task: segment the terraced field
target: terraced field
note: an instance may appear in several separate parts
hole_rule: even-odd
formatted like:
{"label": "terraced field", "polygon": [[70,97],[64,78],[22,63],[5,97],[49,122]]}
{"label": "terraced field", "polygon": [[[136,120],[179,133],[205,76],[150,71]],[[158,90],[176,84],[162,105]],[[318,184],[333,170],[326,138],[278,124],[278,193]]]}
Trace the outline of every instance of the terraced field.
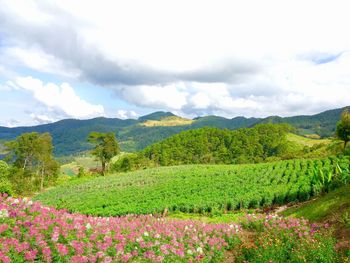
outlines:
{"label": "terraced field", "polygon": [[45,204],[93,215],[115,215],[161,213],[166,209],[170,211],[178,211],[190,213],[202,213],[215,211],[232,210],[242,208],[254,208],[289,202],[308,200],[312,196],[320,192],[322,187],[315,179],[315,175],[328,176],[335,171],[337,164],[344,170],[349,171],[349,159],[328,158],[321,160],[295,160],[249,165],[194,165],[157,168],[98,178],[91,180],[78,180],[55,188],[34,197]]}

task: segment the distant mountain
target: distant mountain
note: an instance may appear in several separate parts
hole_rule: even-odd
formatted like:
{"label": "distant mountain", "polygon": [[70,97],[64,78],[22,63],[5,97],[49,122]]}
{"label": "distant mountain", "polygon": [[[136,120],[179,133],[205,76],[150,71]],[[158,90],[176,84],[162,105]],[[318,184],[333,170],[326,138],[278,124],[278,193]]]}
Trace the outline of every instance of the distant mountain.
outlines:
{"label": "distant mountain", "polygon": [[151,120],[155,120],[160,121],[160,120],[165,118],[168,117],[177,116],[170,112],[165,112],[159,111],[143,116],[139,117],[139,119],[138,120],[142,122],[144,121]]}
{"label": "distant mountain", "polygon": [[265,123],[287,123],[299,129],[299,133],[303,135],[306,134],[317,134],[323,137],[328,137],[333,135],[335,131],[335,127],[340,118],[341,113],[344,109],[350,107],[341,108],[332,110],[328,110],[324,112],[318,114],[312,115],[305,115],[289,117],[282,118],[277,116],[267,117],[260,122]]}
{"label": "distant mountain", "polygon": [[298,129],[298,133],[303,134],[317,134],[323,137],[331,136],[334,132],[336,123],[337,123],[344,108],[339,109],[329,110],[315,115],[305,116],[286,117],[284,118],[275,116],[264,118],[254,118],[236,117],[232,119],[215,116],[208,116],[200,117],[190,120],[179,117],[169,112],[156,112],[143,116],[136,120],[132,119],[125,120],[114,118],[97,118],[86,120],[66,119],[54,123],[28,127],[18,127],[12,128],[0,127],[0,141],[10,140],[25,132],[48,132],[52,134],[55,148],[55,155],[60,156],[78,153],[90,149],[91,145],[85,141],[90,131],[109,132],[115,132],[117,137],[121,144],[122,150],[127,151],[135,151],[143,149],[149,145],[169,137],[182,131],[204,127],[213,127],[231,130],[246,127],[250,127],[260,123],[289,123]]}

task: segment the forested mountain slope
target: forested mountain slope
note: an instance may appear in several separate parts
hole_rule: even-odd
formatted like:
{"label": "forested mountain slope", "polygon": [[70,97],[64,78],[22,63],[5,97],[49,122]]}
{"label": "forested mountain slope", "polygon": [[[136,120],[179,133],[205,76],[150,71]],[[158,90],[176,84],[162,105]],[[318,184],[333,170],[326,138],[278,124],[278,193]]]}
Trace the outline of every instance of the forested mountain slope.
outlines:
{"label": "forested mountain slope", "polygon": [[[13,139],[22,133],[35,131],[38,132],[48,132],[52,135],[55,148],[55,155],[60,156],[78,153],[87,150],[91,147],[86,141],[87,135],[92,131],[106,132],[109,131],[115,132],[119,141],[120,141],[122,150],[131,152],[143,149],[149,145],[158,142],[182,131],[204,127],[212,127],[231,130],[246,127],[250,127],[259,123],[288,123],[299,129],[300,133],[317,134],[321,136],[330,136],[334,133],[334,128],[344,108],[340,108],[323,112],[315,115],[288,117],[284,118],[280,117],[256,118],[237,117],[230,119],[217,116],[207,116],[195,118],[192,122],[179,122],[179,125],[174,125],[174,122],[169,122],[169,118],[175,117],[175,115],[169,112],[157,112],[141,117],[137,120],[131,119],[124,120],[115,118],[97,118],[85,120],[66,119],[53,123],[29,127],[18,127],[12,128],[0,127],[0,141]],[[151,125],[143,125],[148,121],[153,121]],[[166,120],[172,125],[167,127]]]}

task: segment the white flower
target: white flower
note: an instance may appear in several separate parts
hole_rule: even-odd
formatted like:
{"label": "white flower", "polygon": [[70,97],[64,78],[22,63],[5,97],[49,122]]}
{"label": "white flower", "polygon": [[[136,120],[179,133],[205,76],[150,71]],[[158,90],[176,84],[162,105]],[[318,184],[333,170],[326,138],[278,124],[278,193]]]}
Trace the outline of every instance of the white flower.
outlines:
{"label": "white flower", "polygon": [[91,229],[91,224],[89,223],[86,224],[86,229]]}
{"label": "white flower", "polygon": [[144,235],[145,236],[149,236],[149,233],[148,232],[144,232],[143,236]]}
{"label": "white flower", "polygon": [[190,256],[191,255],[193,254],[192,250],[188,249],[187,252]]}
{"label": "white flower", "polygon": [[14,199],[12,203],[13,204],[18,204],[19,202],[19,200],[18,199]]}
{"label": "white flower", "polygon": [[1,209],[0,212],[0,218],[5,218],[9,217],[9,214],[7,210],[5,209]]}
{"label": "white flower", "polygon": [[31,201],[32,200],[28,201],[28,205],[30,206],[34,203]]}
{"label": "white flower", "polygon": [[199,247],[195,250],[200,254],[204,253],[203,252],[203,249],[200,247]]}

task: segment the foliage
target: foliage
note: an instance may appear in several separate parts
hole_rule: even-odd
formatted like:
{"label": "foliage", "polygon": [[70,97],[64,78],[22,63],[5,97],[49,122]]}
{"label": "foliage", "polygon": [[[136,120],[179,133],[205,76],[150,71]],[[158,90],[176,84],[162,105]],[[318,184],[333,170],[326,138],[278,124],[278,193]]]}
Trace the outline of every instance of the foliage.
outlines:
{"label": "foliage", "polygon": [[88,141],[96,146],[94,148],[91,152],[101,163],[102,165],[102,174],[104,174],[106,170],[106,166],[112,158],[120,152],[119,146],[117,141],[115,137],[115,134],[110,132],[108,133],[91,132],[88,137]]}
{"label": "foliage", "polygon": [[337,137],[343,141],[344,141],[344,149],[346,148],[347,144],[350,140],[350,114],[347,108],[342,112],[341,116],[341,120],[337,123],[336,131]]}
{"label": "foliage", "polygon": [[21,194],[25,191],[34,191],[40,189],[40,190],[52,183],[56,180],[59,167],[57,162],[53,158],[52,151],[53,153],[52,139],[49,133],[38,134],[34,132],[32,133],[25,133],[19,136],[15,140],[10,141],[5,144],[8,153],[6,157],[13,165],[13,166],[10,170],[8,177],[17,193]]}
{"label": "foliage", "polygon": [[77,177],[80,178],[85,176],[85,171],[83,167],[81,166],[80,165],[78,172]]}
{"label": "foliage", "polygon": [[[314,224],[309,224],[306,220],[302,220],[291,218],[281,218],[274,215],[260,216],[262,215],[247,215],[247,221],[242,225],[246,228],[256,230],[255,235],[251,238],[244,240],[242,245],[241,254],[238,261],[249,262],[341,262],[341,258],[337,253],[335,249],[335,240],[331,235],[331,231],[327,231],[328,225],[321,226]],[[319,230],[325,229],[325,232]]]}
{"label": "foliage", "polygon": [[4,161],[0,160],[0,179],[3,179],[8,177],[9,173],[9,168],[8,164]]}
{"label": "foliage", "polygon": [[286,210],[282,213],[285,216],[301,217],[306,218],[311,221],[337,221],[345,214],[350,212],[350,185],[345,185],[347,186],[342,187],[324,195],[322,195],[315,200],[299,205],[295,207],[291,207]]}
{"label": "foliage", "polygon": [[272,156],[283,156],[289,150],[285,147],[288,143],[286,137],[287,132],[292,128],[286,125],[261,124],[263,125],[257,125],[253,128],[245,128],[232,131],[213,128],[204,128],[186,131],[171,137],[159,143],[152,145],[135,155],[127,155],[116,162],[113,168],[117,171],[126,171],[125,167],[130,167],[129,171],[148,166],[164,166],[184,164],[221,164],[250,163],[261,162]]}
{"label": "foliage", "polygon": [[319,193],[313,182],[314,168],[325,169],[340,164],[344,169],[349,166],[349,159],[326,158],[321,160],[295,160],[249,165],[193,165],[155,168],[105,177],[101,177],[86,181],[71,183],[51,189],[34,198],[47,204],[59,207],[63,206],[71,211],[78,211],[84,213],[96,215],[121,215],[131,213],[135,214],[162,213],[166,209],[170,212],[176,211],[194,213],[209,213],[215,211],[223,212],[230,210],[263,207],[290,202],[304,201]]}
{"label": "foliage", "polygon": [[1,160],[0,161],[0,194],[3,193],[7,193],[5,194],[11,195],[13,194],[12,185],[8,179],[10,168],[6,162]]}

